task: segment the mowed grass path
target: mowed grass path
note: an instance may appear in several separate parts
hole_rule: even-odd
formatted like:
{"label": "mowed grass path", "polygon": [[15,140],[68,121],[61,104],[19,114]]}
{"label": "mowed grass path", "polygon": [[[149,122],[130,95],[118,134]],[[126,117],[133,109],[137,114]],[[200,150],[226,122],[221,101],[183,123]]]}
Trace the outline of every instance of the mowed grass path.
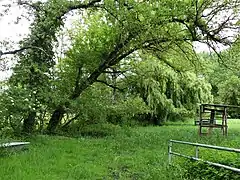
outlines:
{"label": "mowed grass path", "polygon": [[[229,132],[229,136],[225,138],[216,132],[212,137],[198,137],[197,132],[197,127],[191,125],[181,124],[173,124],[168,126],[158,127],[142,127],[130,129],[124,129],[113,136],[102,138],[77,138],[57,137],[39,136],[31,139],[31,144],[28,150],[16,153],[9,156],[0,157],[0,180],[59,180],[88,179],[152,179],[160,180],[163,179],[181,179],[181,169],[173,169],[168,167],[168,161],[167,148],[169,139],[181,140],[195,142],[234,147],[240,147],[240,122],[235,121],[230,124]],[[183,146],[174,149],[190,153],[193,149]]]}

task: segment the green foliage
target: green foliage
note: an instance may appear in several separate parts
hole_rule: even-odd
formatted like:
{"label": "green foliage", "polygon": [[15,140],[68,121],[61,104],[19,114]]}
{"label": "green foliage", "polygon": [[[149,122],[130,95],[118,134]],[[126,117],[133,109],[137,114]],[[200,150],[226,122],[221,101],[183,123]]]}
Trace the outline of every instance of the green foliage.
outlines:
{"label": "green foliage", "polygon": [[23,119],[25,119],[30,111],[35,111],[38,113],[37,117],[38,119],[38,116],[42,116],[41,112],[42,113],[45,107],[35,96],[37,92],[33,90],[34,91],[30,91],[26,88],[23,88],[19,86],[11,86],[9,85],[7,89],[0,94],[1,99],[0,100],[1,113],[0,114],[1,121],[0,126],[0,132],[1,132],[3,136],[12,136],[15,132],[15,136],[16,134],[21,132]]}
{"label": "green foliage", "polygon": [[[90,88],[83,93],[80,99],[72,102],[68,113],[80,114],[74,125],[75,126],[81,127],[86,125],[106,123],[107,121],[114,124],[123,125],[131,125],[131,119],[137,114],[145,113],[149,111],[149,109],[144,103],[141,98],[132,96],[125,98],[121,97],[116,100],[113,100],[112,89],[105,86],[101,84],[96,84]],[[122,94],[118,92],[119,95],[123,95]]]}
{"label": "green foliage", "polygon": [[18,87],[14,87],[10,89],[9,89],[5,92],[1,93],[1,98],[0,103],[1,111],[0,115],[1,119],[1,130],[3,127],[3,132],[5,135],[5,133],[11,126],[14,130],[18,129],[19,126],[23,117],[25,117],[27,112],[31,107],[32,105],[31,96],[28,95],[24,89]]}
{"label": "green foliage", "polygon": [[[220,168],[213,166],[211,166],[205,163],[201,162],[195,162],[189,161],[185,164],[186,170],[186,178],[191,179],[199,179],[199,180],[203,179],[216,180],[220,180],[224,179],[229,180],[239,179],[240,177],[239,173],[229,170],[223,169],[225,168]],[[238,168],[240,168],[239,159],[235,160],[235,162],[229,162],[228,158],[223,160],[218,163]]]}
{"label": "green foliage", "polygon": [[14,132],[13,128],[11,128],[9,124],[5,123],[1,123],[0,136],[0,138],[5,139],[13,136],[14,134]]}
{"label": "green foliage", "polygon": [[237,76],[232,75],[232,76],[229,77],[223,82],[219,85],[219,97],[225,104],[240,105],[240,78]]}
{"label": "green foliage", "polygon": [[190,71],[181,73],[175,71],[171,68],[165,65],[164,62],[160,62],[154,58],[148,57],[143,61],[138,62],[140,63],[135,64],[135,70],[132,78],[134,79],[130,81],[133,91],[139,94],[144,101],[151,109],[153,114],[157,115],[160,120],[165,121],[168,119],[172,120],[187,117],[195,112],[198,103],[210,102],[212,101],[212,97],[210,93],[211,87],[203,78],[200,78]]}
{"label": "green foliage", "polygon": [[136,123],[134,119],[136,115],[148,113],[150,112],[150,108],[144,104],[143,100],[141,98],[137,97],[128,97],[128,98],[124,100],[124,99],[119,101],[113,105],[109,107],[108,112],[109,112],[108,117],[108,121],[109,121],[115,124],[123,125],[127,125],[131,126],[132,125],[136,125]]}
{"label": "green foliage", "polygon": [[221,58],[220,60],[216,54],[211,55],[207,54],[200,54],[200,60],[203,64],[203,68],[198,73],[202,76],[204,76],[207,81],[211,84],[212,88],[212,94],[214,97],[214,102],[217,103],[223,103],[233,105],[239,105],[239,97],[240,99],[239,90],[239,84],[240,80],[239,67],[240,62],[239,61],[239,42],[238,38],[231,48],[228,49],[221,52]]}

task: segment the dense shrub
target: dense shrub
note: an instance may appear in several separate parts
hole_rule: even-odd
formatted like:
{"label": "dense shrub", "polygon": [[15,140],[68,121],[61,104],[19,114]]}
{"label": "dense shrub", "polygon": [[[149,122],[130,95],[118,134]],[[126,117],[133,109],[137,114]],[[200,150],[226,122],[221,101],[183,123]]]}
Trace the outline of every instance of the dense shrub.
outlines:
{"label": "dense shrub", "polygon": [[[240,179],[240,174],[236,172],[229,170],[227,170],[223,168],[212,166],[202,162],[191,161],[187,161],[186,165],[184,166],[186,170],[186,174],[185,175],[187,179],[191,179],[202,180],[202,179],[207,180],[205,179],[214,180],[231,180]],[[220,162],[218,163],[238,168],[240,168],[240,162],[236,160],[235,162],[230,162],[226,160]]]}
{"label": "dense shrub", "polygon": [[88,136],[92,137],[99,138],[107,136],[115,135],[117,133],[121,131],[121,127],[120,126],[108,123],[98,123],[94,124],[88,124],[82,125],[76,124],[72,124],[67,130],[68,135],[77,136]]}

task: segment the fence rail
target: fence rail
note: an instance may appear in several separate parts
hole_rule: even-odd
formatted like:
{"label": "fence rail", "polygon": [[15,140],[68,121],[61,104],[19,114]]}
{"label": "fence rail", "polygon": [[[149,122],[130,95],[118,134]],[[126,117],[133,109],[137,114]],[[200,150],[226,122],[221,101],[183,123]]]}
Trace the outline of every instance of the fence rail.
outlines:
{"label": "fence rail", "polygon": [[[230,170],[240,173],[240,169],[233,167],[225,165],[218,163],[213,162],[204,160],[199,158],[199,147],[210,149],[212,149],[231,152],[238,153],[240,153],[240,149],[231,148],[218,146],[215,146],[204,144],[195,143],[182,141],[172,140],[170,140],[168,146],[168,156],[169,164],[173,163],[172,162],[172,157],[173,155],[182,157],[190,159],[197,161],[200,161],[205,163],[211,165],[218,167],[219,167]],[[182,154],[177,152],[173,152],[172,150],[173,146],[173,143],[180,144],[182,144],[194,146],[196,147],[195,150],[195,156],[190,156]]]}
{"label": "fence rail", "polygon": [[0,148],[5,148],[12,147],[23,146],[28,145],[31,143],[29,142],[12,142],[8,143],[4,143],[0,144]]}

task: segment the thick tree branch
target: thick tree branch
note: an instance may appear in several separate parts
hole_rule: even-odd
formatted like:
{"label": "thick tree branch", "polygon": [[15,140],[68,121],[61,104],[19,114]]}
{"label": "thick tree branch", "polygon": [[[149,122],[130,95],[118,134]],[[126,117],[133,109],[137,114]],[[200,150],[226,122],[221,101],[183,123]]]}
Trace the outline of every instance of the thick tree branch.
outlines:
{"label": "thick tree branch", "polygon": [[62,129],[66,128],[66,127],[80,116],[80,113],[78,114],[71,119],[62,126]]}
{"label": "thick tree branch", "polygon": [[79,90],[79,84],[82,73],[81,68],[80,66],[78,69],[75,85],[75,90],[74,90],[75,92],[78,88]]}

